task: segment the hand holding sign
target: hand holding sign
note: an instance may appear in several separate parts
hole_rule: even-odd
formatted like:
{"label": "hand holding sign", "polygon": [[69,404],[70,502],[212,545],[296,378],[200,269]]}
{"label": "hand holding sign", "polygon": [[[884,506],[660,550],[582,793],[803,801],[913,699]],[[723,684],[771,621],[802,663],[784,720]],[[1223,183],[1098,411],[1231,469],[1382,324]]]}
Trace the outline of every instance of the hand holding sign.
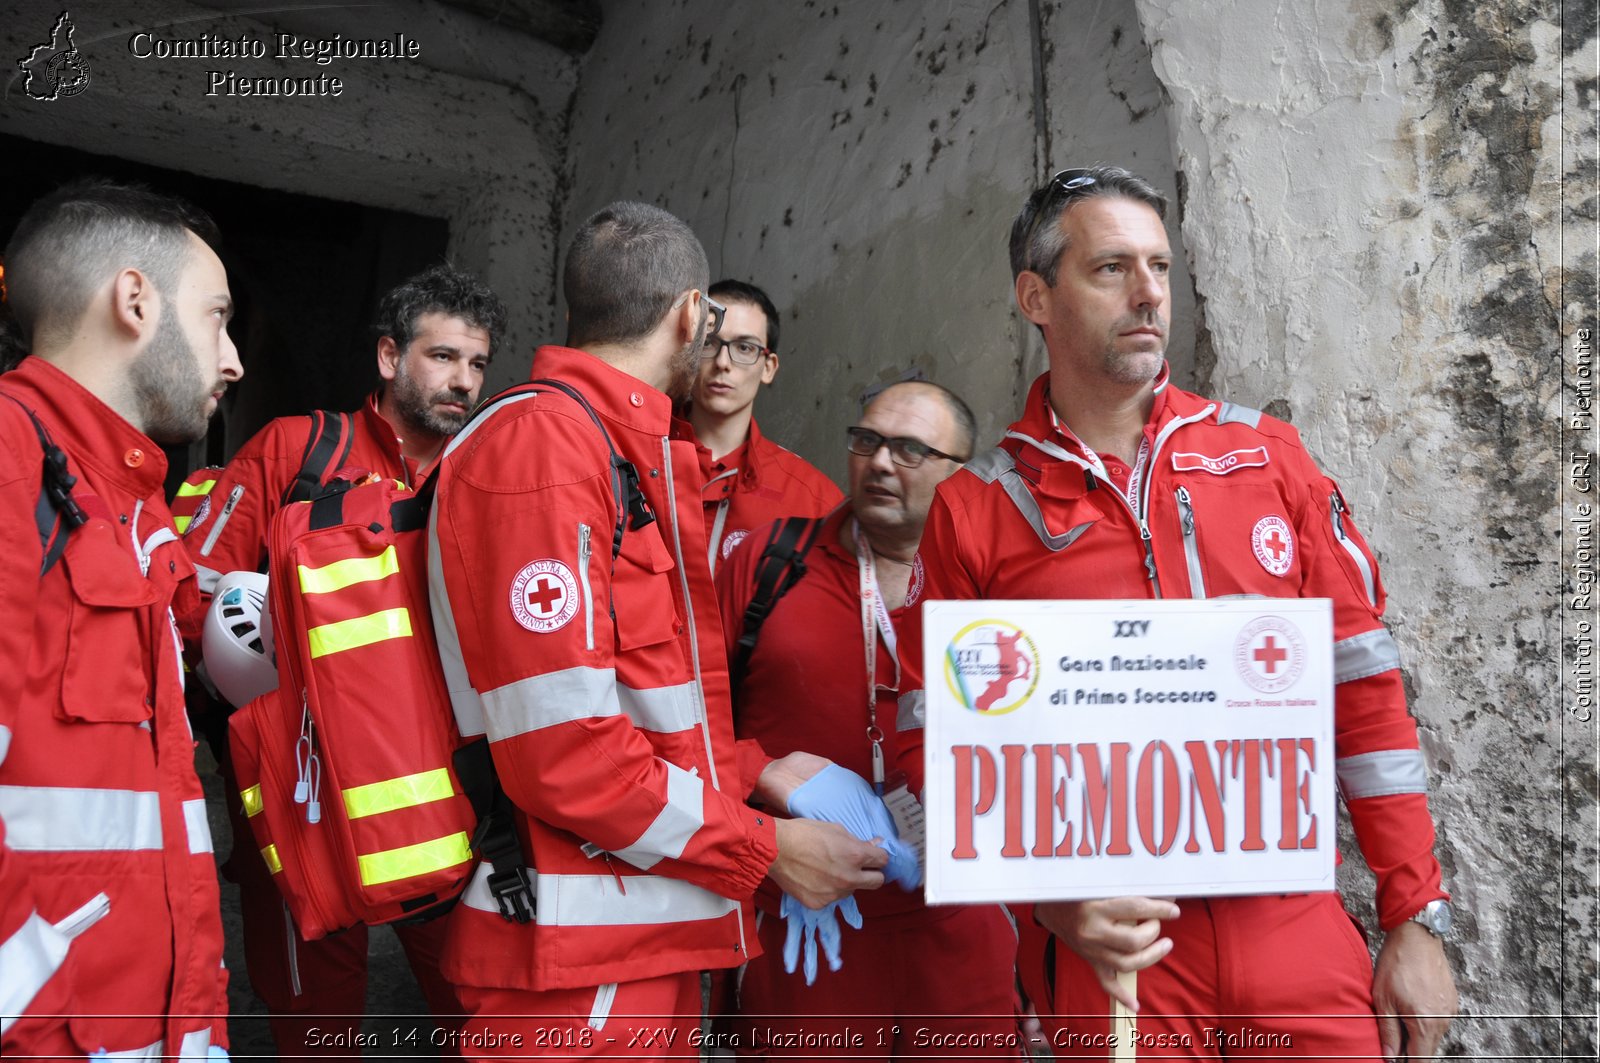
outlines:
{"label": "hand holding sign", "polygon": [[1092,966],[1105,992],[1136,1013],[1139,1006],[1135,993],[1118,981],[1118,973],[1137,971],[1159,962],[1172,948],[1172,939],[1160,936],[1160,920],[1177,918],[1180,909],[1172,900],[1133,897],[1074,902],[1041,902],[1034,905],[1035,919]]}

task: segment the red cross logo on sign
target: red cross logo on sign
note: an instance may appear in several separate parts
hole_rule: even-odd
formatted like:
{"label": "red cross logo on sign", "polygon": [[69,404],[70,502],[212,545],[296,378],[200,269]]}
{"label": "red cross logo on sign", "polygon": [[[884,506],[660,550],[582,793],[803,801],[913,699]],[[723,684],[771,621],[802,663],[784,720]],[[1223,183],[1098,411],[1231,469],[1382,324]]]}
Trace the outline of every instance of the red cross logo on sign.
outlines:
{"label": "red cross logo on sign", "polygon": [[513,615],[518,624],[528,630],[540,633],[554,632],[575,618],[579,604],[576,580],[571,569],[564,563],[555,559],[541,559],[524,566],[513,579],[510,591],[510,604]]}
{"label": "red cross logo on sign", "polygon": [[1251,531],[1251,542],[1254,555],[1263,568],[1274,576],[1285,577],[1293,566],[1295,548],[1292,530],[1284,518],[1270,514],[1259,519]]}
{"label": "red cross logo on sign", "polygon": [[1241,631],[1235,642],[1234,659],[1237,672],[1245,682],[1258,691],[1274,693],[1292,686],[1304,671],[1306,654],[1305,641],[1297,627],[1285,618],[1267,615],[1251,622]]}

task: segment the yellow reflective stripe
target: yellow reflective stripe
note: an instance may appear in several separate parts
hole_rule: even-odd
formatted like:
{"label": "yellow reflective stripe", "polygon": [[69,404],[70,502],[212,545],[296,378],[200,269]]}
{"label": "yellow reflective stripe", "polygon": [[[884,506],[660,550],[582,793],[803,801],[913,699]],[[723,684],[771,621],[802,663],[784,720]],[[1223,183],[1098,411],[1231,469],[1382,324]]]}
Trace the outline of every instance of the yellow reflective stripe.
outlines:
{"label": "yellow reflective stripe", "polygon": [[180,534],[185,534],[193,518],[190,516],[174,516],[174,523],[176,531]]}
{"label": "yellow reflective stripe", "polygon": [[199,496],[209,494],[215,485],[216,480],[212,479],[196,484],[183,483],[179,486],[175,497],[181,498]]}
{"label": "yellow reflective stripe", "polygon": [[249,817],[254,817],[262,811],[263,805],[260,785],[256,784],[240,792],[245,813]]}
{"label": "yellow reflective stripe", "polygon": [[380,554],[370,557],[356,557],[343,559],[318,568],[298,566],[301,591],[305,594],[321,594],[335,592],[357,583],[380,580],[400,572],[395,548],[391,545]]}
{"label": "yellow reflective stripe", "polygon": [[310,653],[313,658],[344,651],[386,640],[412,636],[412,630],[408,608],[400,607],[313,628],[307,632]]}
{"label": "yellow reflective stripe", "polygon": [[260,850],[267,867],[272,874],[280,873],[283,869],[275,844],[270,844]]}
{"label": "yellow reflective stripe", "polygon": [[354,819],[449,798],[455,794],[447,768],[433,770],[349,788],[342,791],[348,818]]}
{"label": "yellow reflective stripe", "polygon": [[469,837],[464,831],[452,835],[412,845],[360,856],[358,860],[361,883],[365,886],[373,886],[405,878],[418,876],[466,862],[471,859],[471,845]]}

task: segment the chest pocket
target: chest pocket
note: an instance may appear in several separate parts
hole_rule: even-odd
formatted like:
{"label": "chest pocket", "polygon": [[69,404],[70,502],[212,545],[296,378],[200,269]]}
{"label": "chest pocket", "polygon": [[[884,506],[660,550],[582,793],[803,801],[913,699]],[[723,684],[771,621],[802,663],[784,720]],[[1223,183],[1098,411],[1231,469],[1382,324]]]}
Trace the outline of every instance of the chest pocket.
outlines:
{"label": "chest pocket", "polygon": [[672,590],[672,571],[676,566],[660,534],[661,521],[656,521],[637,530],[629,530],[624,534],[621,549],[613,570],[613,600],[616,613],[616,627],[619,651],[628,651],[665,642],[674,638],[679,623]]}
{"label": "chest pocket", "polygon": [[[152,655],[150,651],[150,608],[160,596],[140,572],[129,548],[118,541],[116,526],[97,518],[71,534],[62,562],[70,589],[65,666],[63,670],[58,715],[64,719],[91,722],[137,723],[151,718]],[[156,635],[168,638],[164,620]]]}
{"label": "chest pocket", "polygon": [[1197,482],[1192,477],[1175,485],[1165,503],[1175,507],[1193,597],[1212,597],[1244,593],[1262,594],[1271,597],[1295,597],[1300,592],[1304,542],[1291,523],[1287,500],[1276,483],[1268,479],[1237,474],[1225,480]]}

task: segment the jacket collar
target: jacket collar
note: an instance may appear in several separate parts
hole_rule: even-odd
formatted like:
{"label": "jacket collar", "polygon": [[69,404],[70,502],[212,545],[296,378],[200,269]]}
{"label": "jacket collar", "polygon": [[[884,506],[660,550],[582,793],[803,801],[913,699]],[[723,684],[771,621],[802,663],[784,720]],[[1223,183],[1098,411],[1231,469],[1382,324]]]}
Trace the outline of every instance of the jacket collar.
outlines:
{"label": "jacket collar", "polygon": [[398,467],[405,470],[407,482],[415,486],[436,463],[445,448],[442,444],[431,461],[425,465],[416,462],[406,456],[403,447],[403,440],[394,426],[384,417],[379,408],[380,391],[373,391],[356,414],[357,430],[365,432],[379,450],[394,460]]}
{"label": "jacket collar", "polygon": [[97,479],[108,480],[137,498],[162,495],[167,469],[167,461],[161,447],[59,368],[40,357],[30,356],[1,378],[6,390],[36,413],[54,441],[79,465],[93,469]]}
{"label": "jacket collar", "polygon": [[666,394],[633,376],[582,350],[556,345],[543,345],[536,350],[529,379],[554,378],[575,386],[602,416],[631,428],[658,436],[673,434],[672,404]]}

